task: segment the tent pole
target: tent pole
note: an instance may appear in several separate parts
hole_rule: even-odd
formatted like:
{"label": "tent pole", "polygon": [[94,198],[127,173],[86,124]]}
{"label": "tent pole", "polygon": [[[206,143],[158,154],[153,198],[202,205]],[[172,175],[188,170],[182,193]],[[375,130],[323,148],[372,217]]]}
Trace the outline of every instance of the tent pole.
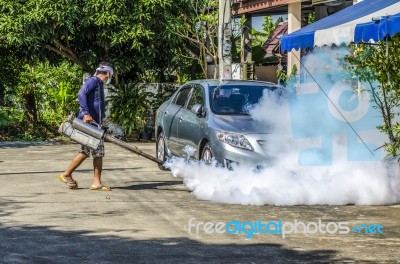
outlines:
{"label": "tent pole", "polygon": [[[389,38],[387,34],[385,38],[386,44],[386,58],[388,61],[389,49]],[[387,74],[389,86],[391,85],[390,81],[391,77],[390,79],[390,74],[387,70]]]}
{"label": "tent pole", "polygon": [[386,39],[386,57],[388,57],[388,51],[389,47],[388,42],[388,37],[384,38]]}

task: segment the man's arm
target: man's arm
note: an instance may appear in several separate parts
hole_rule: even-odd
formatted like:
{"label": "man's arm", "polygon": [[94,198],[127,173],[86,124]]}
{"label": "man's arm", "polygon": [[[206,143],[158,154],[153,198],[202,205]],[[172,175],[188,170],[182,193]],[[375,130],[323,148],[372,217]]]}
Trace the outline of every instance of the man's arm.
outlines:
{"label": "man's arm", "polygon": [[89,123],[93,122],[93,118],[91,116],[89,112],[88,103],[88,94],[92,92],[95,88],[96,87],[94,78],[88,78],[82,86],[78,94],[78,99],[83,115],[83,119],[84,121]]}

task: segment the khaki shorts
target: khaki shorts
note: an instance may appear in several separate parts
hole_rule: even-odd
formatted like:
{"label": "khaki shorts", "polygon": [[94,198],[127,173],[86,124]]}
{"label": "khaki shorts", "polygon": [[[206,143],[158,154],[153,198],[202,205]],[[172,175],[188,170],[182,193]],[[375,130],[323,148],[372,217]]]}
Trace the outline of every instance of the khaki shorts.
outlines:
{"label": "khaki shorts", "polygon": [[101,140],[97,149],[95,150],[92,149],[86,146],[82,145],[81,144],[81,148],[80,153],[84,153],[88,156],[92,155],[93,158],[104,157],[105,155],[104,140]]}

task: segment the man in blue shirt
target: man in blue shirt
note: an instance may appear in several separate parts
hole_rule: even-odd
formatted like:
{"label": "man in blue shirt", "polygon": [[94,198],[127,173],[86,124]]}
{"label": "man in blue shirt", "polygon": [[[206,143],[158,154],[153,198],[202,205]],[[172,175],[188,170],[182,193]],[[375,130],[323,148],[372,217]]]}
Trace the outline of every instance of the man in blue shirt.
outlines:
{"label": "man in blue shirt", "polygon": [[[78,94],[78,98],[80,106],[80,109],[78,117],[84,121],[96,125],[101,125],[105,115],[105,103],[104,84],[110,84],[114,70],[110,63],[104,62],[98,66],[94,75],[86,80],[82,86]],[[104,142],[102,139],[97,150],[92,150],[88,147],[82,145],[79,153],[72,161],[64,173],[59,175],[58,178],[67,185],[70,189],[74,189],[78,188],[78,183],[71,177],[74,170],[80,166],[82,162],[88,158],[91,154],[93,158],[94,176],[92,185],[89,190],[97,190],[110,191],[111,188],[102,184],[101,177],[103,158],[105,155]]]}

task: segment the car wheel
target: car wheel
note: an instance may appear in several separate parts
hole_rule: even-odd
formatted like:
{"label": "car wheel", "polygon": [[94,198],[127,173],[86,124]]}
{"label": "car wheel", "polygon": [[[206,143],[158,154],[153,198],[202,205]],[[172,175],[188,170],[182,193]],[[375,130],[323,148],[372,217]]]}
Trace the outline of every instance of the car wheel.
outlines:
{"label": "car wheel", "polygon": [[[163,132],[161,132],[158,137],[157,139],[156,150],[156,154],[158,159],[164,161],[166,161],[166,152],[165,137]],[[164,165],[160,164],[158,164],[158,167],[162,170],[168,170]]]}
{"label": "car wheel", "polygon": [[202,151],[201,160],[207,165],[211,164],[213,156],[211,149],[210,144],[207,142],[204,147]]}

